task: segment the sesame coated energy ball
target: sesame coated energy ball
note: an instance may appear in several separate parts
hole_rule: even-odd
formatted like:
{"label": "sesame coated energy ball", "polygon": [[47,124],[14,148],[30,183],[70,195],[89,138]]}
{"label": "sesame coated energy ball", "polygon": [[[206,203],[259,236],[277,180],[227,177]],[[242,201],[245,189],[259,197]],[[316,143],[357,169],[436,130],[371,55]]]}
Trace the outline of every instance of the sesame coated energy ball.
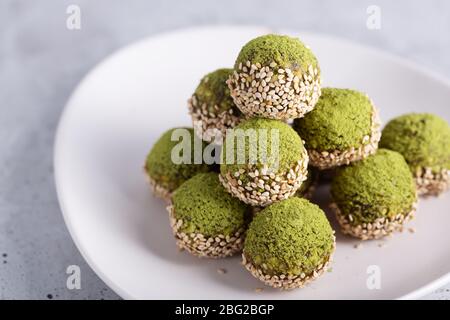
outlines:
{"label": "sesame coated energy ball", "polygon": [[235,103],[243,113],[250,117],[259,117],[284,120],[303,117],[307,113],[313,109],[321,93],[320,87],[321,83],[320,70],[317,59],[309,48],[297,38],[279,35],[270,34],[255,38],[246,44],[241,50],[235,63],[233,75],[229,78],[228,83]]}
{"label": "sesame coated energy ball", "polygon": [[450,127],[445,120],[435,115],[425,113],[419,114],[412,113],[398,117],[390,121],[383,130],[380,145],[381,147],[393,150],[402,154],[406,160],[413,174],[419,195],[437,195],[447,190],[450,185]]}
{"label": "sesame coated energy ball", "polygon": [[172,206],[168,207],[170,215],[171,226],[179,248],[184,249],[196,256],[203,257],[217,258],[229,256],[241,251],[248,220],[248,207],[237,199],[232,197],[222,186],[216,173],[200,173],[184,183],[175,191],[172,200]]}
{"label": "sesame coated energy ball", "polygon": [[308,156],[302,141],[295,131],[288,125],[280,121],[260,118],[253,118],[240,123],[233,131],[228,133],[222,148],[221,159],[222,160],[220,178],[224,186],[231,194],[247,204],[264,207],[274,202],[283,200],[295,194],[307,176]]}
{"label": "sesame coated energy ball", "polygon": [[362,159],[376,152],[381,134],[380,129],[380,123],[377,110],[371,101],[365,94],[349,89],[323,88],[321,97],[313,110],[303,118],[294,120],[294,127],[305,142],[310,158],[310,164],[322,170],[348,164]]}
{"label": "sesame coated energy ball", "polygon": [[338,170],[331,186],[331,192],[334,202],[331,207],[335,210],[336,216],[343,233],[365,240],[381,238],[403,228],[404,223],[413,217],[416,209],[417,196],[414,182],[406,162],[401,154],[387,149],[379,149],[376,154]]}
{"label": "sesame coated energy ball", "polygon": [[335,240],[334,233],[323,211],[316,205],[303,198],[292,197],[292,198],[276,203],[264,209],[255,216],[248,229],[243,252],[243,264],[252,275],[268,285],[276,288],[289,289],[301,287],[320,276],[327,268],[335,248]]}
{"label": "sesame coated energy ball", "polygon": [[227,129],[232,128],[239,123],[241,117],[241,113],[234,103],[226,82],[229,77],[233,73],[233,69],[219,69],[206,75],[202,78],[193,95],[188,101],[189,110],[194,126],[195,131],[197,135],[207,141],[211,141],[222,142],[221,138],[225,136]]}
{"label": "sesame coated energy ball", "polygon": [[[144,169],[152,188],[153,194],[169,202],[172,192],[176,189],[184,182],[200,172],[208,172],[211,168],[204,163],[199,164],[195,164],[194,159],[196,140],[200,145],[203,150],[204,144],[195,135],[192,128],[174,128],[165,132],[157,141],[152,148],[147,157]],[[190,159],[189,163],[175,163],[172,158],[172,151],[179,143],[179,141],[172,141],[172,134],[176,129],[187,130],[190,140]]]}

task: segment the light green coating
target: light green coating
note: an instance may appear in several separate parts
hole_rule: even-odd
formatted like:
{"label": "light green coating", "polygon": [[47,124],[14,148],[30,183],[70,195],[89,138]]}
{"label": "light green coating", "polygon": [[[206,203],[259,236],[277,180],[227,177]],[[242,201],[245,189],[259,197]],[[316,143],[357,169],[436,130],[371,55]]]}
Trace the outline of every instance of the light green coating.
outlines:
{"label": "light green coating", "polygon": [[417,169],[424,167],[430,167],[433,172],[437,173],[444,169],[450,170],[450,127],[445,120],[435,115],[426,113],[417,114],[417,112],[400,116],[390,121],[386,126],[382,132],[382,137],[380,143],[381,147],[393,150],[402,154],[409,165],[412,172],[415,173]]}
{"label": "light green coating", "polygon": [[413,204],[417,201],[415,184],[406,162],[401,154],[387,149],[379,149],[376,154],[369,157],[361,161],[353,163],[351,165],[337,169],[337,173],[332,182],[331,189],[331,193],[335,202],[344,216],[351,214],[353,219],[352,225],[356,225],[373,222],[378,218],[388,217],[392,218],[399,214],[408,214],[412,209]]}
{"label": "light green coating", "polygon": [[325,263],[333,252],[333,231],[323,211],[316,205],[303,198],[293,197],[271,205],[264,209],[255,216],[248,229],[244,247],[244,253],[247,259],[267,274],[272,275],[285,274],[289,275],[310,274],[321,264]]}
{"label": "light green coating", "polygon": [[356,148],[362,146],[363,137],[371,134],[373,108],[370,99],[364,94],[360,92],[348,89],[328,88],[323,88],[322,93],[314,109],[302,118],[294,120],[294,127],[306,143],[306,148],[310,150],[325,151],[344,150],[354,147]]}
{"label": "light green coating", "polygon": [[[228,134],[223,145],[221,156],[222,161],[221,168],[221,172],[224,176],[227,172],[233,173],[241,169],[247,171],[250,160],[251,150],[256,150],[258,156],[255,164],[256,168],[260,169],[265,165],[269,167],[274,166],[278,163],[278,172],[286,172],[297,165],[297,161],[305,158],[307,154],[302,141],[298,135],[290,126],[283,122],[276,120],[257,118],[252,118],[241,123],[234,128],[235,135]],[[248,138],[242,139],[236,138],[237,132],[252,132],[256,133],[256,145]],[[227,148],[234,148],[234,159],[228,159],[226,156]],[[267,159],[262,159],[262,152],[264,145],[261,141],[265,142]],[[239,163],[239,155],[244,155],[244,163]],[[278,139],[272,139],[272,133],[278,133]],[[239,141],[245,142],[240,145]],[[243,149],[238,147],[242,145]]]}
{"label": "light green coating", "polygon": [[236,69],[241,62],[244,66],[248,60],[253,64],[259,63],[263,66],[269,66],[272,62],[276,63],[278,68],[288,68],[295,72],[305,73],[308,70],[309,66],[319,69],[318,63],[317,59],[311,50],[307,47],[297,38],[281,35],[270,34],[258,37],[248,42],[241,50],[235,64]]}
{"label": "light green coating", "polygon": [[187,233],[200,233],[205,236],[212,237],[219,235],[231,235],[240,229],[246,227],[248,220],[248,207],[237,199],[232,197],[223,187],[220,182],[217,173],[201,173],[195,176],[184,183],[174,192],[172,199],[175,218],[184,220],[180,231]]}
{"label": "light green coating", "polygon": [[[194,138],[198,143],[200,140],[194,133],[193,128],[174,128],[165,132],[154,145],[148,155],[146,160],[145,169],[150,178],[154,180],[156,183],[170,192],[174,191],[177,188],[184,182],[200,172],[206,172],[210,170],[210,167],[204,163],[200,164],[194,164]],[[175,129],[188,129],[191,139],[191,164],[175,164],[172,160],[172,149],[181,142],[179,141],[171,141],[172,134]],[[202,150],[205,146],[205,143],[201,142]]]}
{"label": "light green coating", "polygon": [[[240,115],[240,110],[236,107],[230,94],[230,91],[226,82],[228,78],[232,75],[233,69],[224,69],[219,69],[204,76],[197,87],[194,94],[196,96],[199,106],[206,104],[209,112],[215,114],[232,109],[235,115]],[[218,111],[213,107],[218,106]]]}

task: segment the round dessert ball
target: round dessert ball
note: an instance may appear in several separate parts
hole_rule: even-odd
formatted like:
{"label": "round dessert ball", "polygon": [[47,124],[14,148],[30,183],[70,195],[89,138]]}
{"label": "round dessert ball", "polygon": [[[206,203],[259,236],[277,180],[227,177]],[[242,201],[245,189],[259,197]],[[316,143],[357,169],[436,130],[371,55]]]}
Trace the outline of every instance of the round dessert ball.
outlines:
{"label": "round dessert ball", "polygon": [[327,268],[335,248],[335,240],[334,233],[324,213],[318,206],[298,197],[295,197],[276,203],[264,209],[255,216],[248,229],[243,252],[243,263],[247,270],[267,285],[277,288],[290,289],[301,287],[320,276]]}
{"label": "round dessert ball", "polygon": [[377,110],[367,95],[354,90],[333,88],[323,88],[321,96],[314,110],[301,119],[295,119],[294,127],[305,142],[310,158],[310,164],[322,170],[348,164],[354,161],[358,161],[376,152],[381,134],[380,129],[380,124]]}
{"label": "round dessert ball", "polygon": [[221,169],[220,178],[224,186],[231,194],[244,202],[253,206],[266,206],[274,202],[283,200],[295,194],[307,176],[308,156],[302,141],[295,131],[288,125],[280,121],[260,118],[253,118],[240,123],[233,131],[229,132],[222,147],[221,158]]}
{"label": "round dessert ball", "polygon": [[233,69],[219,69],[206,75],[202,78],[193,95],[188,101],[188,105],[196,134],[201,138],[207,141],[215,141],[220,144],[223,138],[226,134],[226,130],[232,128],[238,124],[241,118],[241,113],[234,103],[227,85],[226,81],[233,74]]}
{"label": "round dessert ball", "polygon": [[402,154],[406,160],[413,174],[419,195],[437,195],[447,190],[450,185],[450,128],[447,122],[443,119],[435,115],[425,113],[419,114],[412,113],[400,116],[390,121],[383,130],[380,145],[381,147],[393,150]]}
{"label": "round dessert ball", "polygon": [[[144,169],[152,188],[153,193],[157,196],[167,201],[170,200],[172,192],[180,186],[184,182],[200,172],[207,172],[211,169],[206,163],[195,164],[195,146],[200,145],[202,150],[196,152],[201,152],[205,146],[201,140],[195,135],[192,128],[174,128],[165,132],[157,141],[152,148],[147,157]],[[181,141],[172,141],[172,134],[179,129],[184,131],[190,138],[189,150],[190,154],[189,161],[182,163],[174,162],[172,158],[172,151]]]}
{"label": "round dessert ball", "polygon": [[317,59],[309,48],[297,38],[279,35],[271,34],[255,38],[246,44],[241,50],[235,63],[233,75],[229,78],[228,83],[235,103],[243,113],[251,117],[261,117],[281,120],[299,118],[313,109],[321,93],[320,87],[321,85],[320,70]]}
{"label": "round dessert ball", "polygon": [[414,182],[406,162],[401,154],[387,149],[379,149],[377,153],[359,162],[354,163],[349,166],[340,168],[336,173],[331,186],[331,192],[334,203],[332,205],[343,233],[365,240],[381,238],[397,230],[401,230],[404,223],[413,217],[416,209],[417,196]]}
{"label": "round dessert ball", "polygon": [[186,250],[196,256],[216,258],[230,256],[241,251],[249,216],[249,209],[246,205],[230,195],[222,186],[216,173],[199,173],[181,185],[174,193],[172,200],[172,206],[168,207],[171,225],[178,247]]}

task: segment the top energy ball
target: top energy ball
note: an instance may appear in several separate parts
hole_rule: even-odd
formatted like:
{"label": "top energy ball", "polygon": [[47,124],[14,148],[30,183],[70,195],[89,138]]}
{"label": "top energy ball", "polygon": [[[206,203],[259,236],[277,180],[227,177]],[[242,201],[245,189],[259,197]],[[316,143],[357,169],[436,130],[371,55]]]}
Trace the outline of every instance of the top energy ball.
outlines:
{"label": "top energy ball", "polygon": [[321,85],[320,70],[317,59],[309,48],[302,43],[299,39],[280,35],[265,35],[254,39],[247,43],[241,50],[235,63],[234,70],[227,83],[235,103],[244,114],[250,117],[259,117],[282,120],[300,118],[313,109],[321,93],[320,87]]}

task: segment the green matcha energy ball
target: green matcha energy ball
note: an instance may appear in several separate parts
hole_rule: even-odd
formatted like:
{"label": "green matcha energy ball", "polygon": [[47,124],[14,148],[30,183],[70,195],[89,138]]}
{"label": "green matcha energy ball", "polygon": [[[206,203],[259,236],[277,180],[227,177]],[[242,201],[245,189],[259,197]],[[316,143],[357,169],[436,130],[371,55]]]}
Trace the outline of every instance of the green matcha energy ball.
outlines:
{"label": "green matcha energy ball", "polygon": [[243,264],[252,275],[262,281],[267,285],[277,288],[290,289],[301,287],[320,276],[327,268],[335,248],[335,240],[334,233],[323,211],[316,205],[305,199],[294,197],[274,204],[264,209],[255,216],[248,229],[243,252]]}
{"label": "green matcha energy ball", "polygon": [[310,158],[310,164],[322,170],[348,164],[362,159],[376,152],[381,134],[377,110],[371,101],[365,94],[349,89],[323,88],[321,96],[313,111],[309,113],[303,118],[294,120],[294,127],[305,142]]}
{"label": "green matcha energy ball", "polygon": [[414,177],[419,195],[437,195],[447,190],[450,185],[450,126],[445,120],[435,115],[426,113],[418,114],[413,113],[400,116],[390,121],[385,127],[382,132],[382,137],[380,143],[380,147],[390,149],[398,152],[402,154],[406,160]]}
{"label": "green matcha energy ball", "polygon": [[250,117],[259,117],[284,120],[288,119],[299,118],[313,109],[321,93],[321,85],[320,70],[317,59],[310,49],[297,38],[279,35],[270,34],[255,38],[246,44],[241,50],[235,63],[233,75],[229,77],[228,84],[235,103],[243,113]]}
{"label": "green matcha energy ball", "polygon": [[227,85],[226,81],[233,74],[233,69],[219,69],[204,76],[201,80],[194,93],[188,101],[189,111],[191,115],[195,131],[197,135],[207,141],[215,141],[221,143],[222,139],[226,134],[226,130],[232,128],[238,124],[241,118],[241,113],[234,103]]}
{"label": "green matcha energy ball", "polygon": [[[157,141],[152,148],[147,157],[144,169],[146,173],[153,191],[155,195],[168,201],[173,191],[178,188],[181,184],[198,173],[210,171],[210,167],[204,163],[195,164],[195,145],[199,145],[203,150],[204,144],[194,133],[193,129],[189,128],[174,128],[165,132]],[[190,142],[186,147],[190,147],[190,158],[184,163],[178,163],[172,159],[172,151],[180,142],[180,140],[172,141],[172,134],[177,130],[181,130],[189,136]]]}
{"label": "green matcha energy ball", "polygon": [[241,123],[228,133],[222,148],[221,157],[221,168],[220,179],[227,190],[242,201],[253,206],[266,206],[274,202],[283,200],[295,194],[307,176],[308,156],[301,139],[290,126],[280,121],[260,118],[252,118]]}
{"label": "green matcha energy ball", "polygon": [[331,185],[331,192],[334,203],[332,205],[343,233],[365,240],[381,238],[397,230],[401,230],[404,223],[413,217],[416,209],[417,196],[414,181],[405,160],[401,154],[387,149],[379,149],[376,154],[363,160],[341,168],[337,171]]}
{"label": "green matcha energy ball", "polygon": [[196,256],[216,258],[230,256],[241,251],[249,216],[249,209],[246,205],[230,195],[222,186],[216,173],[200,173],[182,184],[174,193],[172,199],[172,205],[168,208],[170,215],[171,226],[179,248],[184,249]]}

